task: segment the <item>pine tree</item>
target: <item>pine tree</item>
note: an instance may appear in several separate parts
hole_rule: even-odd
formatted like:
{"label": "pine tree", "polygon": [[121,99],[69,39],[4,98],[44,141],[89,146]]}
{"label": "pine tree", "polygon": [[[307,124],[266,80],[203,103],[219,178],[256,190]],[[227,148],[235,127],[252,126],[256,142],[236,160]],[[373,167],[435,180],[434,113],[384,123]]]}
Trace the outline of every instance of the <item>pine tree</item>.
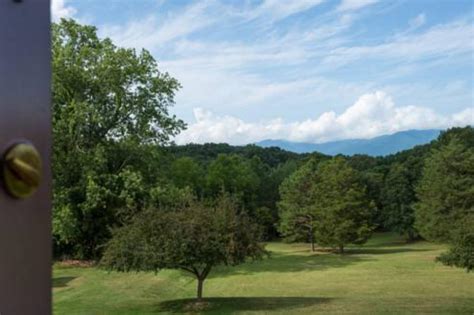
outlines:
{"label": "pine tree", "polygon": [[348,165],[348,163],[341,157],[337,157],[329,161],[322,163],[318,168],[316,182],[313,193],[315,202],[313,207],[316,214],[315,233],[316,241],[320,244],[338,248],[340,253],[344,253],[344,248],[348,243],[360,244],[364,243],[371,235],[373,228],[370,223],[371,213],[374,207],[367,196],[365,187],[361,183],[360,174]]}
{"label": "pine tree", "polygon": [[474,147],[469,147],[458,138],[453,138],[448,144],[434,150],[426,162],[422,179],[417,189],[417,193],[419,200],[416,206],[416,225],[421,232],[422,236],[430,240],[448,242],[452,241],[455,237],[457,233],[457,229],[466,217],[474,214]]}
{"label": "pine tree", "polygon": [[278,205],[280,220],[279,230],[286,239],[294,241],[304,238],[310,242],[312,251],[315,251],[314,233],[315,219],[314,196],[312,195],[313,187],[316,183],[316,171],[318,163],[317,159],[310,159],[309,161],[287,178],[283,182],[280,187],[280,192],[281,200]]}
{"label": "pine tree", "polygon": [[383,208],[384,226],[402,235],[406,235],[409,241],[414,240],[417,235],[417,231],[414,227],[414,221],[415,221],[413,205],[416,199],[413,185],[411,179],[410,172],[402,163],[396,163],[391,166],[390,170],[385,179],[382,191],[382,200]]}

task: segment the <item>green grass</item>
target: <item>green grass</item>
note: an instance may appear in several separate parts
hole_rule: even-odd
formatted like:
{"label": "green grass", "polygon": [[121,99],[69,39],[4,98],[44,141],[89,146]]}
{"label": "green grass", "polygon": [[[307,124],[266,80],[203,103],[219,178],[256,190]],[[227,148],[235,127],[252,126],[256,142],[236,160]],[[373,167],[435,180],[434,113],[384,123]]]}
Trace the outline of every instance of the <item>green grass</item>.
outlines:
{"label": "green grass", "polygon": [[178,271],[166,270],[159,273],[110,273],[94,268],[76,268],[55,266],[53,283],[54,309],[55,314],[188,314],[346,314],[474,314],[474,274],[435,263],[434,258],[444,250],[444,246],[423,242],[406,244],[394,235],[378,235],[362,247],[349,248],[346,255],[319,252],[310,254],[307,244],[270,243],[267,248],[273,252],[271,258],[231,268],[218,268],[212,272],[204,287],[204,293],[208,302],[203,311],[191,302],[195,295],[196,285],[194,279]]}

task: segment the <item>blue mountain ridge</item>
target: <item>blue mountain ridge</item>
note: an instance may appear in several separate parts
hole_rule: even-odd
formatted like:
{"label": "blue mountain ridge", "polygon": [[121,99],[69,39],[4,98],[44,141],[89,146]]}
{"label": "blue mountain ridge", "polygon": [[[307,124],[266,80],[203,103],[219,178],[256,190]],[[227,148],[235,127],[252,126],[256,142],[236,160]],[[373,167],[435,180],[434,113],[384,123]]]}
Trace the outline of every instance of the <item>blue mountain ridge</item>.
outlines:
{"label": "blue mountain ridge", "polygon": [[433,129],[427,130],[410,130],[398,132],[393,134],[380,136],[370,139],[356,139],[342,140],[316,144],[314,143],[293,142],[284,140],[263,140],[254,144],[263,147],[278,147],[285,150],[298,153],[305,153],[318,152],[330,155],[334,155],[341,154],[345,155],[366,154],[372,156],[383,156],[393,154],[405,150],[410,149],[418,145],[426,144],[434,140],[438,137],[442,130]]}

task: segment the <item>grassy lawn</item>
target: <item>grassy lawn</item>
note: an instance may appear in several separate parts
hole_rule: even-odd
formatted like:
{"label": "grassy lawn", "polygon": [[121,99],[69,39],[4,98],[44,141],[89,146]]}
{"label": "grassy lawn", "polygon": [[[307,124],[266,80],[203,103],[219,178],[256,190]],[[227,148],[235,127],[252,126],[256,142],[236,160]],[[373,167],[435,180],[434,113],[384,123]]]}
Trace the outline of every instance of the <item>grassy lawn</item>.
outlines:
{"label": "grassy lawn", "polygon": [[218,268],[212,272],[204,287],[204,295],[209,303],[206,311],[198,312],[189,301],[195,296],[196,285],[194,280],[181,272],[168,270],[156,274],[148,273],[133,273],[129,274],[111,273],[93,268],[61,267],[55,266],[53,283],[54,307],[55,314],[170,314],[178,313],[191,314],[333,314],[349,313],[362,314],[474,314],[474,273],[469,274],[462,270],[446,267],[434,262],[434,257],[444,250],[444,246],[423,242],[406,244],[394,235],[378,235],[362,247],[351,247],[344,256],[324,252],[310,253],[308,244],[292,244],[270,243],[267,248],[273,252],[271,258],[233,268]]}

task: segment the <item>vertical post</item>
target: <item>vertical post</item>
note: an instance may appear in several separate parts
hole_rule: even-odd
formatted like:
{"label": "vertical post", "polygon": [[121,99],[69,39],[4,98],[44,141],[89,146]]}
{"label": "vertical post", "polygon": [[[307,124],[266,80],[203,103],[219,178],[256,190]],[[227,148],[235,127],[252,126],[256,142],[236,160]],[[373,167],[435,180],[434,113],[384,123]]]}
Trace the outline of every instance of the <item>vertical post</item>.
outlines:
{"label": "vertical post", "polygon": [[32,196],[24,199],[16,199],[6,192],[2,174],[0,176],[0,315],[20,314],[24,315],[35,314],[51,314],[51,177],[50,164],[51,142],[51,118],[50,114],[51,94],[50,79],[51,75],[50,64],[50,0],[0,0],[0,156],[3,157],[7,148],[17,141],[27,141],[33,144],[39,152],[44,167],[38,189]]}

